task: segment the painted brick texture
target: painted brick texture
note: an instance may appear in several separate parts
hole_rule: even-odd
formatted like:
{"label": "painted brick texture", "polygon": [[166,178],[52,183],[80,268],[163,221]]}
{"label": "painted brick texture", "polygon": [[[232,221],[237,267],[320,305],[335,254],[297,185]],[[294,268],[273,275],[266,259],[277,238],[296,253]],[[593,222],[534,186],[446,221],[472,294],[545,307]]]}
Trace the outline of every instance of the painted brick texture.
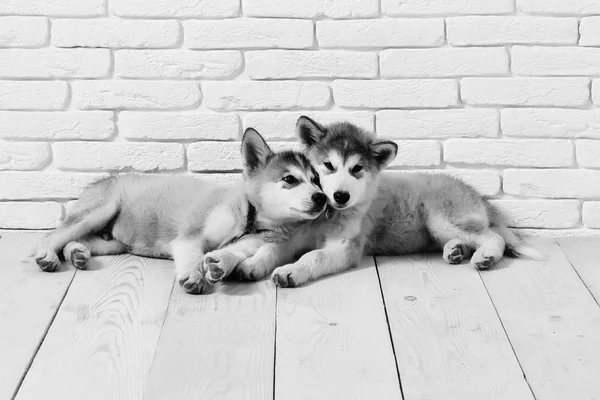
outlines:
{"label": "painted brick texture", "polygon": [[294,123],[303,114],[323,123],[347,120],[399,144],[399,154],[387,173],[408,174],[418,171],[455,175],[476,187],[510,218],[512,226],[530,232],[564,235],[600,231],[600,0],[201,0],[5,0],[0,3],[0,229],[51,229],[64,213],[67,202],[77,197],[84,186],[106,175],[132,171],[141,173],[192,174],[223,182],[240,182],[239,140],[244,128],[255,127],[277,148],[295,148]]}

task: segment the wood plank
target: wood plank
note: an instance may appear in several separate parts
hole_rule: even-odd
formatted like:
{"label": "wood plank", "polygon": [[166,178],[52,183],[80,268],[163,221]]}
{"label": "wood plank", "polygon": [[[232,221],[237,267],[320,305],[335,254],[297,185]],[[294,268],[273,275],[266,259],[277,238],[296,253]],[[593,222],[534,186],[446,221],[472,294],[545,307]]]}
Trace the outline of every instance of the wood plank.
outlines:
{"label": "wood plank", "polygon": [[320,280],[303,287],[292,289],[278,289],[277,308],[278,312],[277,323],[275,391],[275,400],[304,399],[382,399],[401,399],[401,393],[378,280],[373,258],[363,258],[362,267],[339,275]]}
{"label": "wood plank", "polygon": [[186,295],[178,286],[174,290],[144,399],[148,400],[185,399],[227,399],[262,400],[272,398],[275,326],[275,287],[269,280],[256,283],[227,282],[216,286],[214,292],[197,296]]}
{"label": "wood plank", "polygon": [[532,244],[543,254],[550,258],[545,261],[507,259],[494,269],[482,272],[481,276],[486,285],[534,394],[538,400],[561,399],[598,399],[600,395],[600,386],[598,382],[600,375],[600,309],[568,261],[558,245],[551,239],[532,240]]}
{"label": "wood plank", "polygon": [[61,266],[56,272],[48,273],[41,271],[30,256],[38,240],[42,237],[43,233],[14,232],[8,233],[3,232],[0,241],[0,253],[2,257],[0,265],[0,399],[10,399],[19,384],[57,311],[74,275],[74,269]]}
{"label": "wood plank", "polygon": [[58,313],[17,395],[17,399],[141,399],[165,315],[173,283],[172,263],[165,260],[148,259],[126,255],[114,257],[98,257],[93,259],[89,270],[78,271]]}
{"label": "wood plank", "polygon": [[511,400],[524,399],[533,400],[532,395],[484,286],[476,270],[468,264],[452,266],[444,262],[439,254],[396,257],[377,257],[377,261],[404,394],[406,400],[427,399],[475,399],[502,399]]}
{"label": "wood plank", "polygon": [[600,303],[600,238],[557,238],[556,240],[569,261],[594,297],[597,303]]}

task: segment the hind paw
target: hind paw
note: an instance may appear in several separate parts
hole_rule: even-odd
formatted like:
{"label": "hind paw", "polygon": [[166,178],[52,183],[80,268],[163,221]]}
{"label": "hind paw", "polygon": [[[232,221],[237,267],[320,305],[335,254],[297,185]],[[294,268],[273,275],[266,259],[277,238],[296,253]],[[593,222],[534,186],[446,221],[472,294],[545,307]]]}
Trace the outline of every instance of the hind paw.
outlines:
{"label": "hind paw", "polygon": [[44,271],[48,272],[52,272],[56,269],[60,262],[58,256],[54,251],[48,250],[49,251],[37,253],[35,259],[38,266]]}
{"label": "hind paw", "polygon": [[444,246],[443,253],[443,259],[450,264],[460,264],[463,260],[465,256],[466,251],[465,250],[466,245],[457,240],[451,240]]}
{"label": "hind paw", "polygon": [[186,292],[190,294],[201,294],[206,288],[207,284],[205,280],[204,275],[201,271],[190,271],[188,272],[183,272],[177,275],[177,279],[179,283]]}
{"label": "hind paw", "polygon": [[225,275],[225,271],[224,260],[217,255],[212,255],[209,252],[204,258],[204,269],[206,272],[206,279],[209,283],[214,284],[222,280]]}
{"label": "hind paw", "polygon": [[482,251],[478,249],[473,255],[471,259],[471,264],[475,265],[478,270],[484,270],[490,268],[496,262],[496,258],[492,255],[486,254]]}

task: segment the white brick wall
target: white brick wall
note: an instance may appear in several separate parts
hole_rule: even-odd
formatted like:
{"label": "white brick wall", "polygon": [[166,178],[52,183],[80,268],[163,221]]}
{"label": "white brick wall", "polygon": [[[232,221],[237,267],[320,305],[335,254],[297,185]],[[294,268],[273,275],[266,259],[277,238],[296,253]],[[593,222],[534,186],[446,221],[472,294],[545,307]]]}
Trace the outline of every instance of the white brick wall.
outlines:
{"label": "white brick wall", "polygon": [[600,231],[600,0],[76,0],[4,0],[0,2],[0,229],[48,229],[55,226],[68,200],[76,198],[84,186],[105,175],[132,171],[168,174],[194,174],[223,182],[240,181],[239,138],[246,127],[256,127],[277,149],[295,146],[294,124],[299,115],[308,115],[325,124],[345,119],[398,143],[399,151],[389,173],[440,172],[460,177],[487,196],[511,218],[512,225],[528,233],[548,232],[556,236]]}

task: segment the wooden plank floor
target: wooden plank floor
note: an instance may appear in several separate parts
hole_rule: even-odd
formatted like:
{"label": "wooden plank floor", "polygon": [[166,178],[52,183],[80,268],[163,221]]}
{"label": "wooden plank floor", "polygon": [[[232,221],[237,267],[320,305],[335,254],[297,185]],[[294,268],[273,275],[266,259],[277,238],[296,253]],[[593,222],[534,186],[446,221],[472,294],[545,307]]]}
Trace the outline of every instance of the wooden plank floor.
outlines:
{"label": "wooden plank floor", "polygon": [[88,271],[76,271],[64,264],[56,274],[39,271],[28,255],[40,234],[4,233],[0,239],[1,262],[0,267],[0,399],[276,399],[305,399],[506,400],[600,399],[600,239],[533,239],[532,244],[548,257],[543,261],[507,259],[492,270],[479,272],[467,265],[449,266],[437,254],[396,257],[365,257],[360,268],[295,289],[278,289],[268,280],[253,284],[235,283],[218,284],[211,293],[200,296],[185,295],[173,281],[172,262],[128,256],[97,257]]}

